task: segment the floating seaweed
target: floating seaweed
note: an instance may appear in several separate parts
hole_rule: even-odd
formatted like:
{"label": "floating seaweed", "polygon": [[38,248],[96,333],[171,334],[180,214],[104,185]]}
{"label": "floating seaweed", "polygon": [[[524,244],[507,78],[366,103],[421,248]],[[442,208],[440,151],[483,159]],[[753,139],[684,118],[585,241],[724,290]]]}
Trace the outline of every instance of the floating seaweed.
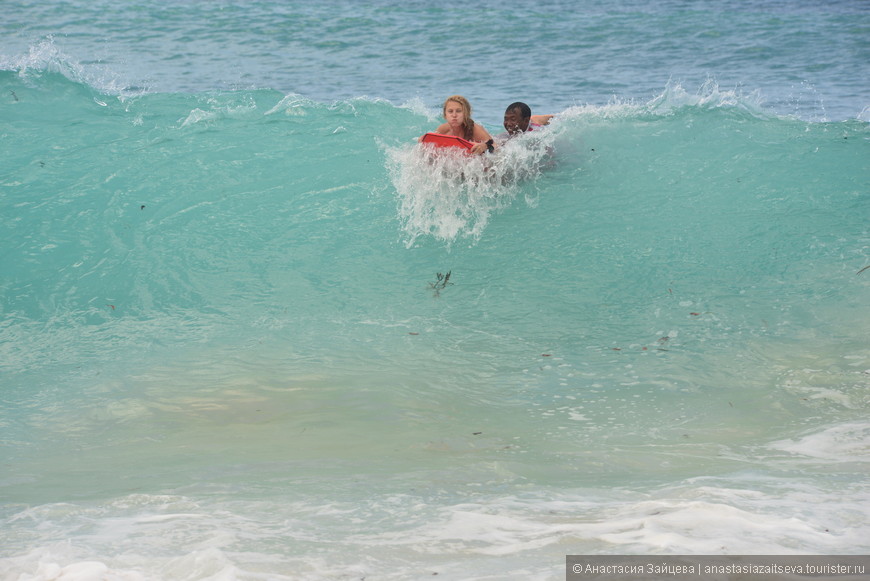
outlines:
{"label": "floating seaweed", "polygon": [[429,282],[429,288],[433,290],[435,298],[440,296],[440,291],[445,289],[448,286],[452,286],[453,282],[449,282],[452,271],[448,271],[446,274],[436,273],[436,282]]}

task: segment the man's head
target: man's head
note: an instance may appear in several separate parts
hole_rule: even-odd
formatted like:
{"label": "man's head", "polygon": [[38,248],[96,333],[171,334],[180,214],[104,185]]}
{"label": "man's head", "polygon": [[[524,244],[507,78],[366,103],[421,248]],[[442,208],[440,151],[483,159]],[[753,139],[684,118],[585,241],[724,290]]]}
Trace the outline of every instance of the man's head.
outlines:
{"label": "man's head", "polygon": [[505,111],[503,124],[507,132],[512,135],[518,133],[527,131],[530,122],[531,114],[530,108],[527,104],[520,102],[515,102],[508,106]]}

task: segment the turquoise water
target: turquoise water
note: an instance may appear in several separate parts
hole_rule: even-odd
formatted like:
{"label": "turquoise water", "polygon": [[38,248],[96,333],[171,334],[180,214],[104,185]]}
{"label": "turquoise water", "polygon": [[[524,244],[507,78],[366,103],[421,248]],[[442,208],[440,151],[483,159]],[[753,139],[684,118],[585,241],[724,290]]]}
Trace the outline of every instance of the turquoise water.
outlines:
{"label": "turquoise water", "polygon": [[[803,4],[622,4],[578,10],[574,3],[547,2],[521,17],[506,17],[495,4],[459,13],[429,3],[217,4],[49,4],[8,10],[0,52],[0,370],[0,578],[21,579],[562,579],[565,554],[867,553],[870,372],[870,286],[868,85],[870,12],[861,3],[834,3],[822,12]],[[558,116],[548,130],[515,141],[485,162],[429,154],[414,142],[437,124],[440,99],[455,92],[468,94],[483,125],[496,132],[504,105],[519,98]],[[460,57],[428,51],[426,40],[449,43]],[[461,34],[448,25],[460,23],[481,34]]]}

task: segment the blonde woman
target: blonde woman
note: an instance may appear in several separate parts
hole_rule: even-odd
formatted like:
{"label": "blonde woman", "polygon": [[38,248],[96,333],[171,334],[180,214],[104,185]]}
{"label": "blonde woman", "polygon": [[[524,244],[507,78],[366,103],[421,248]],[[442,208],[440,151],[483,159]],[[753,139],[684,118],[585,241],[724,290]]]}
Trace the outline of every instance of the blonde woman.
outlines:
{"label": "blonde woman", "polygon": [[451,135],[462,138],[476,143],[471,149],[471,153],[480,154],[489,151],[493,151],[493,138],[482,126],[475,123],[471,117],[472,109],[467,99],[459,95],[454,95],[446,99],[443,105],[443,116],[446,122],[436,129],[435,133]]}

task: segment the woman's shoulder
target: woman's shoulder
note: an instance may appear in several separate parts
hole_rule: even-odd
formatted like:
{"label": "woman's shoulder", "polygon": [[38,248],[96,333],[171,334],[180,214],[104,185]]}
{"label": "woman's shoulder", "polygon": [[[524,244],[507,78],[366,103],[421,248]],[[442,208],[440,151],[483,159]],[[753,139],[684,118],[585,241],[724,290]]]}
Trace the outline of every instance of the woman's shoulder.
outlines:
{"label": "woman's shoulder", "polygon": [[473,140],[478,142],[482,141],[486,141],[492,138],[489,133],[483,126],[476,122],[474,126],[473,136]]}

